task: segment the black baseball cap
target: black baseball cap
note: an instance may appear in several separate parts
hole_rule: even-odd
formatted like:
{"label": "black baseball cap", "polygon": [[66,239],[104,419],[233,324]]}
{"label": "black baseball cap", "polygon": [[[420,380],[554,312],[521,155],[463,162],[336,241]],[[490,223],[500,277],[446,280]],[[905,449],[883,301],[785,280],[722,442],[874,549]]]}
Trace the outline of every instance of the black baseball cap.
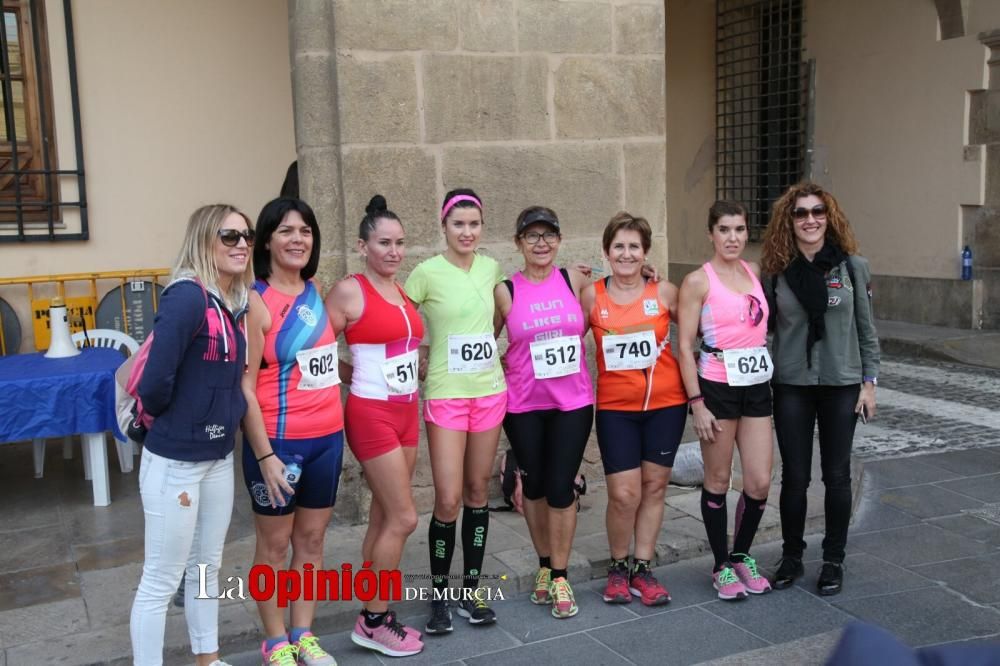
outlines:
{"label": "black baseball cap", "polygon": [[560,232],[560,227],[558,219],[547,211],[540,209],[536,209],[522,219],[517,226],[515,234],[519,235],[529,226],[536,223],[545,223],[557,232]]}

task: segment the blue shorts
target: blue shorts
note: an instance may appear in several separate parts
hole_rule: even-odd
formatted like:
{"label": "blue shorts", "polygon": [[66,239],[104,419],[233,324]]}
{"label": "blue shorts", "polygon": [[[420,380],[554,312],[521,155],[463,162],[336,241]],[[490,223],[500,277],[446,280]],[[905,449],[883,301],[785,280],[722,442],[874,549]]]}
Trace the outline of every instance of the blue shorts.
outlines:
{"label": "blue shorts", "polygon": [[598,410],[596,414],[596,429],[605,475],[640,468],[643,461],[652,462],[668,468],[672,467],[684,430],[687,413],[687,405],[679,405],[642,412],[638,411]]}
{"label": "blue shorts", "polygon": [[245,436],[244,441],[242,463],[244,480],[250,496],[253,512],[262,515],[277,516],[291,514],[296,506],[313,509],[329,508],[335,505],[343,459],[344,431],[339,431],[322,437],[303,439],[270,439],[274,453],[287,464],[297,455],[302,457],[302,473],[294,494],[286,502],[285,506],[271,507],[269,493],[254,454]]}

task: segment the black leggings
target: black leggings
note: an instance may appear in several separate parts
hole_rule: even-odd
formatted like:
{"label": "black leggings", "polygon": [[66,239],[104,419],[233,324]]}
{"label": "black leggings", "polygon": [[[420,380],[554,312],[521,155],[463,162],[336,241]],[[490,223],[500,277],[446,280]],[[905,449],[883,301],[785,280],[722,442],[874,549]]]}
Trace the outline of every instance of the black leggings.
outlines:
{"label": "black leggings", "polygon": [[780,496],[780,510],[784,556],[801,558],[806,546],[803,538],[812,460],[814,427],[818,421],[822,477],[825,488],[825,512],[826,530],[822,545],[824,561],[841,563],[844,559],[852,503],[851,486],[851,452],[857,417],[854,411],[859,395],[860,384],[841,386],[801,386],[774,384],[774,421],[782,463],[782,484]]}
{"label": "black leggings", "polygon": [[503,423],[504,430],[509,440],[522,473],[523,495],[525,499],[534,500],[545,498],[550,507],[560,509],[570,507],[576,499],[573,486],[593,424],[593,406],[589,405],[572,411],[563,411],[556,409],[507,414]]}

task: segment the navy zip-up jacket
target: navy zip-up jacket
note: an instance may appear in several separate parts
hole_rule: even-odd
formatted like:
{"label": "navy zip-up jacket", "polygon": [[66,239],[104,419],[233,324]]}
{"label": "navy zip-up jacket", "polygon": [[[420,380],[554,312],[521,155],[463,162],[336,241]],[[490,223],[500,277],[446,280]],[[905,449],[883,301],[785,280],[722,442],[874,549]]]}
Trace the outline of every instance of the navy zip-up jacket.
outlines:
{"label": "navy zip-up jacket", "polygon": [[162,295],[154,325],[154,336],[138,389],[144,411],[155,418],[144,444],[151,452],[170,459],[188,461],[205,461],[225,458],[234,448],[235,434],[247,408],[241,385],[246,357],[246,339],[239,322],[245,314],[245,308],[234,315],[221,299],[192,280],[182,280],[169,285]]}

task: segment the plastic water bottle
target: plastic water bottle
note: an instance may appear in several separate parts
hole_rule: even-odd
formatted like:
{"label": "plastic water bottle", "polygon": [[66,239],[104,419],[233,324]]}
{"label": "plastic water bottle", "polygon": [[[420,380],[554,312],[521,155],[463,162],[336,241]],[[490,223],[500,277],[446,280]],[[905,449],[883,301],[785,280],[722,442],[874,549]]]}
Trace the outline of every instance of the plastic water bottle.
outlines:
{"label": "plastic water bottle", "polygon": [[972,280],[972,252],[969,246],[967,244],[962,252],[962,265],[961,280]]}
{"label": "plastic water bottle", "polygon": [[[292,458],[292,462],[286,464],[284,470],[285,479],[288,484],[294,491],[301,477],[302,469],[301,464],[303,459],[302,456],[296,455]],[[291,495],[286,494],[286,500],[290,499]]]}

